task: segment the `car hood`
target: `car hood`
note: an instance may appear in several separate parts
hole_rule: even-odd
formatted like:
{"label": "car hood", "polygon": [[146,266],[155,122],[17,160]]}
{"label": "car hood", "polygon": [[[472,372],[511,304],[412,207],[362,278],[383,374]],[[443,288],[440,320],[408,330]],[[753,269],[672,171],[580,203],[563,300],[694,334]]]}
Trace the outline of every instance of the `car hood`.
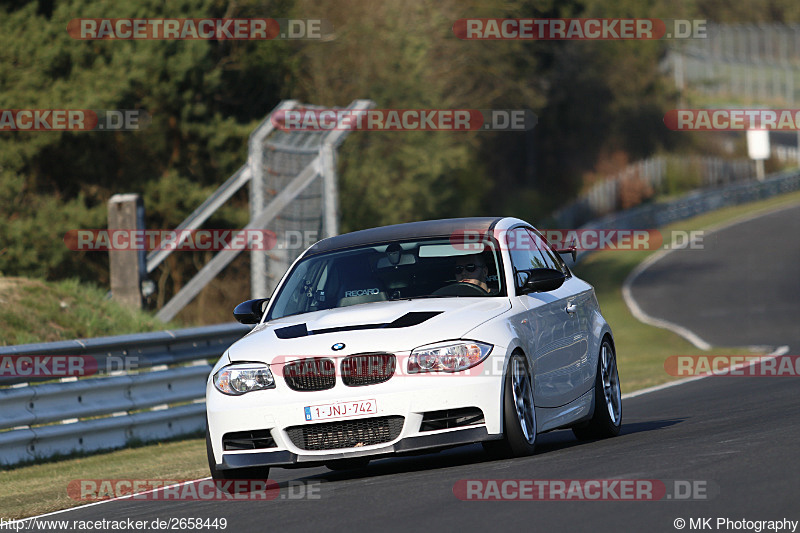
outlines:
{"label": "car hood", "polygon": [[[425,344],[461,338],[477,326],[509,310],[511,306],[509,298],[496,297],[492,298],[445,298],[376,302],[286,317],[259,325],[248,335],[229,348],[230,361],[255,361],[273,364],[280,363],[288,357],[336,357],[365,352],[406,352]],[[345,347],[335,352],[332,345],[342,343]]]}

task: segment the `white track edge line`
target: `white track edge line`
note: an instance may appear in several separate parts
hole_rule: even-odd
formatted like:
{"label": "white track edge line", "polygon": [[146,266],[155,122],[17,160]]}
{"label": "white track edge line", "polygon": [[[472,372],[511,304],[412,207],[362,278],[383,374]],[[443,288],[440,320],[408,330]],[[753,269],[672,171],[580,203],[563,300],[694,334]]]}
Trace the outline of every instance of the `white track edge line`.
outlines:
{"label": "white track edge line", "polygon": [[4,527],[7,529],[10,524],[20,523],[26,521],[35,520],[64,513],[83,509],[111,502],[131,499],[135,496],[139,497],[172,487],[178,487],[201,481],[210,480],[211,476],[194,480],[189,480],[164,487],[160,487],[146,491],[95,502],[60,510],[31,517],[19,519],[5,523]]}
{"label": "white track edge line", "polygon": [[[638,320],[643,323],[671,331],[684,338],[699,349],[706,351],[711,349],[711,345],[689,329],[666,320],[653,317],[644,312],[635,300],[631,291],[632,284],[645,270],[670,253],[686,247],[678,248],[663,249],[649,256],[636,267],[628,276],[623,283],[622,292],[623,298],[631,314]],[[772,209],[768,208],[716,225],[704,230],[704,237],[715,232],[765,216],[770,215],[788,209],[796,208],[798,204],[791,204]]]}
{"label": "white track edge line", "polygon": [[[693,376],[669,382],[659,385],[627,393],[622,395],[623,400],[685,384],[718,375],[723,375],[728,371],[722,371],[717,374],[713,373],[697,376]],[[789,350],[789,345],[784,345],[777,348],[770,353],[764,356],[741,356],[744,357],[750,357],[754,358],[753,360],[735,365],[728,370],[736,370],[764,362],[786,354]]]}

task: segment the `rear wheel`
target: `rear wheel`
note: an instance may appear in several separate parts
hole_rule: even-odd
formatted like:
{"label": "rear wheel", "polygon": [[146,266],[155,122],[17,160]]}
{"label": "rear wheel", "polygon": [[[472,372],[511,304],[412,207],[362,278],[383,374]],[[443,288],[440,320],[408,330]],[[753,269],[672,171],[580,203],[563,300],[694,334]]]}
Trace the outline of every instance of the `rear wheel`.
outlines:
{"label": "rear wheel", "polygon": [[519,457],[534,454],[537,427],[533,395],[533,383],[525,356],[519,353],[515,353],[509,362],[504,382],[503,406],[504,438],[499,441],[487,441],[483,443],[485,449],[492,454],[507,457]]}
{"label": "rear wheel", "polygon": [[[211,476],[218,488],[227,492],[228,487],[238,490],[238,489],[247,488],[247,484],[227,485],[218,482],[233,480],[267,480],[269,473],[269,466],[219,470],[216,466],[216,462],[211,444],[210,433],[207,427],[206,432],[206,437],[207,457]],[[247,490],[242,491],[247,493]]]}
{"label": "rear wheel", "polygon": [[573,432],[579,440],[589,440],[613,437],[619,434],[621,426],[621,418],[622,412],[620,384],[614,350],[608,338],[604,338],[599,355],[598,366],[594,388],[594,412],[591,420],[580,426],[573,428]]}

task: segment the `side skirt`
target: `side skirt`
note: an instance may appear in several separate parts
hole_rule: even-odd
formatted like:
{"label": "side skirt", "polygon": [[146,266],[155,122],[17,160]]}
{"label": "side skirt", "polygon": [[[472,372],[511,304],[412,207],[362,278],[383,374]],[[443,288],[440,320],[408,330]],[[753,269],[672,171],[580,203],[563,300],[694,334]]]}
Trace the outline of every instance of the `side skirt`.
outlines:
{"label": "side skirt", "polygon": [[590,419],[594,411],[594,386],[591,389],[575,400],[563,406],[552,408],[544,408],[536,407],[535,410],[537,421],[538,432],[541,433],[553,430],[572,426]]}

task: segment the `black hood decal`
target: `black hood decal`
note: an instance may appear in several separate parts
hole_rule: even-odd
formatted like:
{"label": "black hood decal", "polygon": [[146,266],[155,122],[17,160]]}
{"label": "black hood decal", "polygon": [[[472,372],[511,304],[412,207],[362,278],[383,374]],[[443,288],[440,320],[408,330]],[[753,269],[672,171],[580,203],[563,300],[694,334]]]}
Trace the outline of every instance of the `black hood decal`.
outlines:
{"label": "black hood decal", "polygon": [[390,323],[366,324],[352,325],[309,331],[305,323],[279,328],[274,330],[276,336],[280,339],[290,339],[303,337],[313,335],[346,331],[376,329],[389,329],[411,327],[422,323],[442,313],[442,311],[421,311],[419,312],[409,312]]}

